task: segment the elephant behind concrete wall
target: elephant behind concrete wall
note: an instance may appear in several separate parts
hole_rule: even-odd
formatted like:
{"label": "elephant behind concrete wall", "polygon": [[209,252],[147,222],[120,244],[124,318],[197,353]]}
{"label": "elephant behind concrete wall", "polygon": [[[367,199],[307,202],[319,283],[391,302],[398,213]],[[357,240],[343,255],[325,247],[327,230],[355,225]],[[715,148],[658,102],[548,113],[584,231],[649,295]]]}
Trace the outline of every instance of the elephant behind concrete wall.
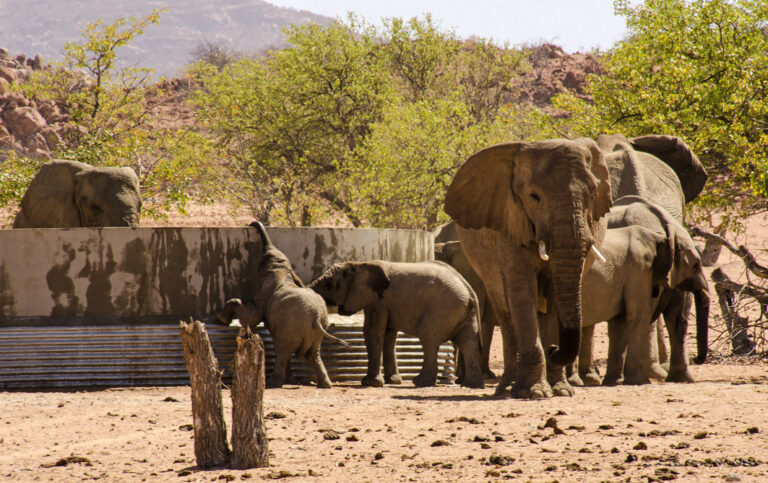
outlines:
{"label": "elephant behind concrete wall", "polygon": [[68,160],[53,160],[43,165],[30,184],[20,203],[20,209],[13,224],[13,228],[60,228],[122,226],[135,228],[139,226],[141,199],[138,178],[132,169],[124,167],[94,167],[87,164]]}

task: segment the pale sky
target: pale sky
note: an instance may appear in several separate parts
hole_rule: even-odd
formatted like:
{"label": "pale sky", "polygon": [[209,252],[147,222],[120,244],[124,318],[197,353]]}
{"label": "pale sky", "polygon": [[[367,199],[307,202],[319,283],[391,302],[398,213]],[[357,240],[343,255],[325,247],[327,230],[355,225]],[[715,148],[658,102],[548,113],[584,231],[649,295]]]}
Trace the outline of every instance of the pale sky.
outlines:
{"label": "pale sky", "polygon": [[512,46],[550,42],[559,45],[569,52],[588,51],[594,48],[607,49],[624,37],[626,31],[623,18],[613,15],[613,0],[368,0],[266,0],[270,3],[333,17],[346,17],[346,12],[353,11],[361,15],[370,23],[379,25],[381,17],[394,17],[409,18],[429,12],[435,20],[439,20],[442,28],[454,30],[462,38],[473,36],[492,38],[499,44],[507,42]]}

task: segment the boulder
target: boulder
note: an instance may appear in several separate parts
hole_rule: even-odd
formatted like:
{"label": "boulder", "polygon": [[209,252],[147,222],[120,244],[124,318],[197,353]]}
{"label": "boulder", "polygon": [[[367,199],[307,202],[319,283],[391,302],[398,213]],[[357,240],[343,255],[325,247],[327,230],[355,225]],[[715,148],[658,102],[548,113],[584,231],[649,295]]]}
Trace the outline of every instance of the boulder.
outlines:
{"label": "boulder", "polygon": [[17,70],[9,67],[2,66],[0,69],[0,78],[4,79],[9,83],[13,83],[17,78]]}
{"label": "boulder", "polygon": [[55,128],[51,126],[44,126],[40,131],[40,135],[44,138],[46,146],[49,150],[53,150],[56,146],[62,143],[62,140]]}
{"label": "boulder", "polygon": [[17,107],[13,109],[4,110],[3,117],[11,133],[18,139],[23,139],[39,131],[46,123],[45,119],[34,109],[29,107]]}
{"label": "boulder", "polygon": [[10,84],[6,79],[2,78],[0,78],[0,95],[6,94],[6,93],[10,91]]}
{"label": "boulder", "polygon": [[4,48],[0,47],[0,59],[5,59],[10,57],[8,50]]}

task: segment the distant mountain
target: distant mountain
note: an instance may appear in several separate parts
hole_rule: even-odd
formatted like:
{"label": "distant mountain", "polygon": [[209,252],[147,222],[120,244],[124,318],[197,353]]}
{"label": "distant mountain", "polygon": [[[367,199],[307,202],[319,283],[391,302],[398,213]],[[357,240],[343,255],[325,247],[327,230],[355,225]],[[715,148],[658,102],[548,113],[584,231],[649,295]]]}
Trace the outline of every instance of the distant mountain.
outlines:
{"label": "distant mountain", "polygon": [[12,55],[25,54],[30,57],[40,53],[46,59],[60,59],[62,47],[67,42],[80,40],[80,33],[86,24],[101,19],[108,23],[118,18],[130,16],[144,17],[154,9],[168,7],[168,12],[161,14],[159,25],[150,27],[124,51],[118,54],[126,63],[156,68],[159,75],[172,76],[189,63],[192,50],[203,42],[210,42],[247,53],[255,53],[271,47],[283,46],[282,25],[310,23],[331,23],[331,18],[289,8],[278,7],[261,0],[17,0],[0,0],[0,47],[6,48]]}

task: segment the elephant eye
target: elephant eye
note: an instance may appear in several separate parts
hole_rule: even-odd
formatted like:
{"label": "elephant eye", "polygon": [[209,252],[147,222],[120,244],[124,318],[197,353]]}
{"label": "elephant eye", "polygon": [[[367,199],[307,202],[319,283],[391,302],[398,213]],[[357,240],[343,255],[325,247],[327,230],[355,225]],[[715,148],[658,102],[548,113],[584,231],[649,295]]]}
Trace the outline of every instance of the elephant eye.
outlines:
{"label": "elephant eye", "polygon": [[539,196],[535,193],[530,193],[529,195],[532,200],[536,203],[538,203],[541,201]]}

